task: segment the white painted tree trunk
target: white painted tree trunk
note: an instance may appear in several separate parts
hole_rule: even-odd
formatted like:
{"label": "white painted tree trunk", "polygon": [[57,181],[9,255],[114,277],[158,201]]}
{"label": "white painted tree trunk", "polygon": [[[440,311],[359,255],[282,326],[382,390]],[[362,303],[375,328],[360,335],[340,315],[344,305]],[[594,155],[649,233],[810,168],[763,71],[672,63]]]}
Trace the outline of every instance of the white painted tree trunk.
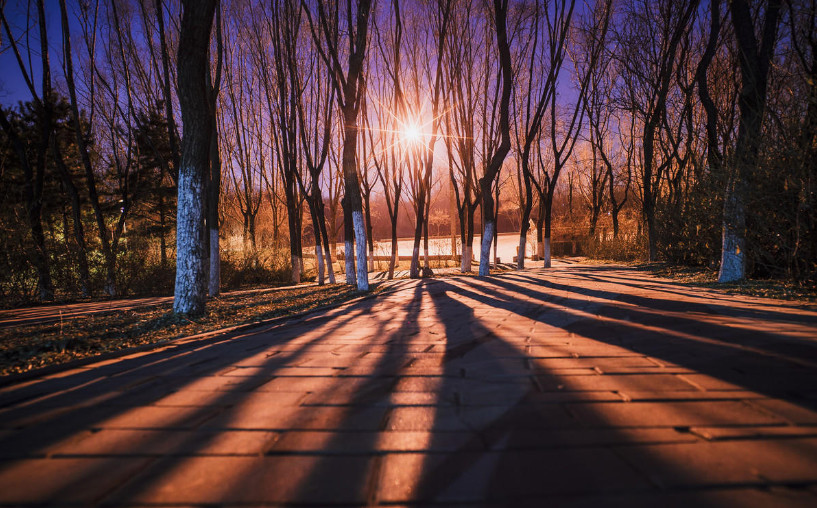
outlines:
{"label": "white painted tree trunk", "polygon": [[544,268],[551,268],[551,241],[550,237],[545,237],[543,240],[543,246]]}
{"label": "white painted tree trunk", "polygon": [[357,270],[357,289],[360,291],[369,291],[367,263],[367,245],[365,223],[361,211],[356,210],[352,212],[355,237],[357,248],[358,263]]}
{"label": "white painted tree trunk", "polygon": [[734,229],[724,224],[722,240],[722,253],[721,264],[719,272],[718,282],[721,283],[731,282],[743,279],[745,276],[745,264],[743,240]]}
{"label": "white painted tree trunk", "polygon": [[481,240],[481,250],[478,276],[486,276],[490,274],[490,253],[494,235],[495,225],[493,221],[486,221],[484,227],[483,236]]}
{"label": "white painted tree trunk", "polygon": [[520,233],[517,261],[517,269],[524,269],[525,260],[526,244],[526,235]]}
{"label": "white painted tree trunk", "polygon": [[345,240],[345,265],[346,283],[352,285],[356,283],[354,259],[354,239],[350,238]]}
{"label": "white painted tree trunk", "polygon": [[206,301],[205,280],[205,250],[202,244],[204,226],[203,221],[203,178],[194,176],[198,169],[182,167],[179,173],[178,190],[177,223],[177,263],[173,309],[175,313],[188,314],[200,313],[204,311]]}
{"label": "white painted tree trunk", "polygon": [[209,297],[217,296],[220,292],[220,253],[219,230],[216,228],[210,228],[210,248],[209,271]]}
{"label": "white painted tree trunk", "polygon": [[418,278],[420,273],[419,266],[419,243],[414,243],[412,253],[413,251],[410,267],[410,278]]}
{"label": "white painted tree trunk", "polygon": [[301,260],[299,256],[292,254],[291,256],[292,278],[292,284],[299,284],[301,281]]}
{"label": "white painted tree trunk", "polygon": [[322,248],[319,244],[315,244],[315,249],[317,268],[317,273],[318,285],[324,285],[324,264]]}

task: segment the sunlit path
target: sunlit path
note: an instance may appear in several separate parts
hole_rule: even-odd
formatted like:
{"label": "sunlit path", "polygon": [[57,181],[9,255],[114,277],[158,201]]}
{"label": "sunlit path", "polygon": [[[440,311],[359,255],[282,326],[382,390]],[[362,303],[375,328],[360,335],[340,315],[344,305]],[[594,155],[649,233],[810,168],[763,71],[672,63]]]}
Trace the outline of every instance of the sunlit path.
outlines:
{"label": "sunlit path", "polygon": [[102,362],[0,390],[0,504],[207,505],[287,504],[326,505],[482,504],[531,505],[814,506],[817,502],[817,307],[689,288],[624,267],[563,264],[549,270],[537,268],[481,278],[469,277],[395,281],[396,292],[239,335],[182,341],[154,351]]}

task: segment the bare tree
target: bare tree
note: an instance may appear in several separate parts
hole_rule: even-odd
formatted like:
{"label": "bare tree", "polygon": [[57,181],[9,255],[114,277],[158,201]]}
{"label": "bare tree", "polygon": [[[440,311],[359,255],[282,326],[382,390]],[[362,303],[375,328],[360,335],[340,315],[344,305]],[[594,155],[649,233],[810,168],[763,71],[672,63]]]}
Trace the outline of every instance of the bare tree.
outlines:
{"label": "bare tree", "polygon": [[[367,131],[372,161],[383,188],[385,201],[390,222],[391,251],[387,276],[389,280],[393,279],[398,256],[397,228],[401,198],[404,187],[404,162],[405,153],[404,144],[398,140],[399,117],[405,117],[405,101],[403,94],[401,71],[402,67],[403,26],[399,6],[399,2],[395,0],[393,9],[394,17],[390,32],[384,35],[376,21],[372,24],[380,55],[380,59],[374,59],[374,76],[370,79],[367,91],[378,106],[374,110],[372,115],[366,115]],[[373,120],[376,127],[371,126]]]}
{"label": "bare tree", "polygon": [[502,82],[502,89],[499,107],[499,129],[501,141],[492,155],[483,175],[480,179],[480,186],[482,198],[482,210],[484,219],[479,271],[479,276],[487,276],[490,272],[490,247],[496,232],[496,224],[494,216],[494,208],[495,202],[491,192],[494,181],[501,168],[505,158],[511,147],[510,134],[510,102],[513,86],[512,63],[507,34],[507,28],[508,0],[494,0],[494,18]]}
{"label": "bare tree", "polygon": [[[533,203],[532,186],[535,180],[531,168],[533,151],[540,141],[542,124],[551,95],[555,93],[555,73],[550,72],[550,66],[544,80],[540,77],[549,62],[547,58],[551,49],[545,43],[554,43],[558,45],[557,50],[564,47],[567,29],[558,33],[556,42],[550,39],[547,27],[542,26],[546,18],[542,11],[548,7],[537,2],[532,13],[528,37],[523,39],[527,46],[522,49],[520,57],[527,57],[525,80],[517,80],[517,91],[514,102],[517,131],[516,136],[519,168],[518,185],[520,194],[521,214],[517,267],[521,270],[524,266],[528,230]],[[567,5],[565,1],[556,7],[564,10]],[[571,2],[570,9],[574,8]]]}
{"label": "bare tree", "polygon": [[333,106],[335,90],[331,85],[324,66],[320,68],[317,55],[311,52],[305,66],[297,66],[294,59],[290,59],[290,72],[294,83],[299,83],[301,90],[297,97],[299,131],[303,158],[308,170],[309,179],[305,184],[300,178],[301,191],[307,198],[310,208],[315,239],[315,249],[319,284],[323,284],[325,262],[330,284],[336,283],[333,262],[333,257],[326,223],[325,206],[320,185],[321,176],[328,159],[333,128]]}
{"label": "bare tree", "polygon": [[[438,0],[434,8],[432,30],[436,38],[434,45],[434,54],[429,51],[430,41],[421,39],[422,34],[416,34],[411,55],[415,105],[414,117],[419,117],[422,109],[419,105],[421,89],[430,88],[431,120],[426,122],[419,118],[403,120],[409,129],[422,130],[416,124],[430,124],[430,133],[418,132],[420,149],[418,155],[421,161],[416,176],[415,203],[415,229],[409,277],[416,278],[420,276],[419,261],[419,246],[421,237],[425,237],[425,264],[424,275],[430,274],[428,247],[428,216],[431,197],[431,185],[435,146],[441,129],[443,102],[443,86],[444,68],[448,65],[444,58],[445,46],[451,12],[451,0]],[[433,78],[431,68],[432,60],[434,64]],[[399,2],[395,1],[395,9],[398,9]]]}
{"label": "bare tree", "polygon": [[[43,188],[46,168],[46,160],[52,134],[53,103],[47,30],[43,0],[37,0],[37,13],[40,44],[41,68],[41,95],[37,93],[33,80],[33,73],[27,69],[12,33],[4,12],[0,9],[3,27],[16,57],[21,72],[34,102],[39,124],[39,137],[33,164],[28,155],[21,139],[5,112],[0,107],[0,124],[12,143],[23,168],[24,180],[24,196],[26,204],[26,214],[34,246],[32,250],[32,260],[38,275],[37,291],[40,300],[53,300],[54,292],[42,223]],[[29,66],[31,61],[29,48],[29,54]]]}
{"label": "bare tree", "polygon": [[[302,230],[299,181],[301,177],[298,165],[300,148],[298,140],[299,129],[298,114],[298,106],[301,94],[301,85],[297,76],[295,58],[296,44],[298,43],[300,26],[300,10],[290,1],[272,3],[272,14],[268,17],[274,53],[274,78],[277,94],[275,130],[283,187],[287,208],[290,242],[290,257],[293,283],[299,283],[301,279],[302,249]],[[262,63],[262,72],[266,83],[269,77]]]}
{"label": "bare tree", "polygon": [[481,199],[481,193],[477,175],[477,146],[480,128],[479,123],[487,121],[479,110],[487,108],[489,82],[488,67],[480,62],[481,54],[488,51],[485,32],[477,22],[480,18],[480,14],[473,1],[457,4],[457,9],[452,12],[451,27],[447,44],[450,64],[446,66],[446,92],[449,109],[444,116],[445,124],[445,142],[449,160],[448,168],[453,197],[459,221],[461,248],[461,272],[470,272],[473,256],[474,216]]}
{"label": "bare tree", "polygon": [[[546,188],[542,189],[544,219],[543,244],[544,267],[551,267],[551,235],[553,198],[560,173],[571,156],[583,124],[585,108],[583,103],[586,99],[592,73],[604,48],[605,35],[609,26],[610,8],[609,2],[598,9],[590,12],[592,31],[598,35],[590,41],[589,49],[581,55],[573,55],[573,63],[576,70],[578,85],[575,102],[567,111],[567,120],[559,118],[561,114],[557,105],[557,93],[551,94],[550,115],[550,149],[553,159],[552,170],[544,175],[546,179]],[[571,30],[574,2],[570,1],[572,6],[568,9],[560,8],[552,18],[548,15],[550,46],[550,71],[554,76],[554,81],[558,82],[564,59],[564,50],[558,47],[559,33]]]}
{"label": "bare tree", "polygon": [[158,26],[162,67],[162,88],[164,95],[164,102],[168,131],[168,139],[173,159],[172,171],[171,174],[177,181],[180,155],[178,145],[178,132],[176,124],[171,91],[170,60],[164,21],[164,9],[162,0],[155,0],[155,8]]}
{"label": "bare tree", "polygon": [[[332,83],[336,90],[336,97],[342,114],[344,134],[342,163],[345,187],[345,222],[354,226],[354,235],[357,245],[357,290],[368,291],[369,285],[367,268],[366,235],[363,217],[359,183],[356,170],[357,136],[358,127],[357,120],[360,104],[365,88],[363,84],[365,77],[362,72],[366,50],[371,4],[371,0],[359,0],[354,10],[350,4],[346,10],[344,33],[348,33],[348,62],[345,67],[341,62],[341,48],[337,36],[341,31],[339,9],[329,11],[323,0],[317,0],[317,14],[313,16],[313,9],[306,5],[306,0],[302,0],[315,44],[325,63],[332,71]],[[352,253],[347,250],[346,257],[350,258]]]}
{"label": "bare tree", "polygon": [[647,228],[650,261],[657,259],[656,205],[660,191],[660,183],[670,161],[656,161],[656,143],[666,112],[666,103],[678,61],[678,49],[683,37],[690,30],[699,0],[680,2],[655,2],[644,0],[633,0],[626,4],[623,13],[627,20],[616,34],[616,42],[621,48],[619,59],[624,80],[628,82],[629,96],[627,100],[630,109],[638,114],[642,122],[642,145],[643,161],[640,174],[642,212]]}

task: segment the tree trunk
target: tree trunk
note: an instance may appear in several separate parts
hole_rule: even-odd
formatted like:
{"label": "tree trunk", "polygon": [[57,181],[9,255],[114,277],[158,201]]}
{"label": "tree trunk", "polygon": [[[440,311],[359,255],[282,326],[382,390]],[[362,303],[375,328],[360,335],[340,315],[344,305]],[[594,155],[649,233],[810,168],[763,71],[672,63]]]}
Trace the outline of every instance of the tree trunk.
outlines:
{"label": "tree trunk", "polygon": [[761,139],[761,131],[765,107],[768,72],[777,36],[778,22],[781,4],[773,0],[768,2],[763,23],[762,41],[757,41],[749,6],[745,0],[733,0],[732,5],[732,18],[739,55],[742,83],[739,100],[740,119],[735,151],[737,168],[732,174],[726,190],[724,206],[721,265],[718,279],[721,283],[739,280],[745,278],[746,208],[751,179],[756,168]]}
{"label": "tree trunk", "polygon": [[551,268],[551,235],[552,213],[553,191],[553,187],[549,187],[548,191],[545,195],[544,220],[544,228],[542,246],[542,253],[544,261],[543,267],[547,268]]}
{"label": "tree trunk", "polygon": [[[449,178],[449,208],[450,230],[450,243],[451,259],[456,261],[457,251],[457,244],[456,240],[457,234],[457,206],[455,194],[453,188],[453,183]],[[452,157],[449,150],[449,164],[452,164]]]}
{"label": "tree trunk", "polygon": [[[317,188],[316,209],[316,213],[318,220],[318,225],[323,243],[324,251],[324,259],[327,266],[328,277],[330,284],[335,284],[336,282],[333,264],[333,258],[327,233],[326,222],[324,212],[324,205],[322,196],[319,187]],[[317,182],[313,179],[313,192],[315,192],[315,187],[317,187]]]}
{"label": "tree trunk", "polygon": [[210,111],[207,89],[208,48],[217,0],[183,0],[183,13],[179,38],[178,63],[178,91],[183,123],[183,133],[179,174],[177,222],[177,264],[173,311],[178,314],[201,314],[205,311],[206,295],[206,268],[204,264],[206,249],[203,244],[205,176],[210,163],[210,145],[213,119]]}
{"label": "tree trunk", "polygon": [[300,255],[301,237],[301,227],[300,229],[298,198],[295,176],[295,171],[299,170],[295,166],[295,162],[293,159],[284,172],[284,188],[287,207],[288,212],[287,216],[290,241],[289,240],[291,268],[291,280],[295,285],[301,282],[301,272],[300,267],[301,259]]}
{"label": "tree trunk", "polygon": [[220,276],[221,272],[220,251],[220,230],[218,212],[220,194],[221,172],[221,163],[219,154],[217,130],[215,121],[213,121],[210,145],[210,173],[208,185],[207,214],[207,222],[209,229],[209,263],[208,294],[212,297],[220,294]]}
{"label": "tree trunk", "polygon": [[533,202],[532,185],[527,164],[529,163],[527,154],[523,154],[523,159],[521,163],[523,167],[523,176],[525,191],[520,227],[519,248],[517,258],[517,269],[524,269],[525,265],[526,243],[529,229],[529,225]]}
{"label": "tree trunk", "polygon": [[473,246],[475,226],[475,218],[474,216],[475,208],[467,204],[463,207],[466,208],[465,213],[466,217],[465,218],[464,237],[463,238],[461,270],[464,274],[472,270],[473,252]]}
{"label": "tree trunk", "polygon": [[364,213],[366,235],[368,251],[368,271],[374,271],[374,244],[370,208],[370,198],[368,193],[364,197],[365,200],[363,209]]}
{"label": "tree trunk", "polygon": [[480,180],[480,185],[482,193],[482,214],[484,221],[479,272],[479,276],[487,276],[490,272],[490,247],[495,233],[494,210],[494,200],[492,194],[492,187],[495,179],[500,170],[506,156],[510,149],[510,130],[509,107],[513,84],[512,77],[512,61],[507,36],[506,20],[508,5],[507,0],[494,0],[495,23],[497,35],[497,42],[502,81],[502,92],[500,101],[499,122],[501,140],[495,152],[491,158],[483,176]]}
{"label": "tree trunk", "polygon": [[411,263],[410,266],[410,279],[419,278],[420,274],[419,254],[420,252],[420,243],[422,239],[422,234],[423,218],[425,206],[425,190],[421,183],[416,203],[415,216],[415,224]]}
{"label": "tree trunk", "polygon": [[[210,68],[208,64],[207,73],[209,112],[211,116],[210,158],[207,186],[207,212],[206,222],[208,229],[209,248],[208,253],[209,264],[208,293],[211,298],[220,294],[221,271],[220,246],[220,230],[218,210],[220,198],[221,178],[221,161],[218,143],[217,106],[217,99],[221,78],[223,47],[220,6],[216,13],[216,41],[217,61],[215,78],[211,83]],[[175,136],[175,123],[172,118],[172,108],[168,113],[168,125],[171,136]],[[176,144],[171,143],[171,151]],[[167,74],[164,81],[168,82]],[[169,91],[165,90],[167,94],[169,99]]]}
{"label": "tree trunk", "polygon": [[391,253],[388,272],[388,279],[391,280],[394,276],[394,272],[398,257],[398,248],[397,225],[397,203],[395,203],[395,212],[391,222]]}
{"label": "tree trunk", "polygon": [[342,200],[342,205],[344,216],[344,243],[345,249],[344,253],[345,267],[346,283],[352,285],[356,285],[356,275],[354,249],[355,241],[351,209],[346,195]]}

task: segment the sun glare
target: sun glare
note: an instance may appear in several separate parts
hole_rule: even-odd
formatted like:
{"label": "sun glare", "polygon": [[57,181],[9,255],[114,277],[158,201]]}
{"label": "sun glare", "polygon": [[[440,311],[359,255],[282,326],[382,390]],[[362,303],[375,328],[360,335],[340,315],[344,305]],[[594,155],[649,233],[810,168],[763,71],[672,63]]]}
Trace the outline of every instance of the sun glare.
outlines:
{"label": "sun glare", "polygon": [[412,144],[421,142],[421,132],[419,127],[415,124],[408,124],[404,126],[403,132],[403,136],[404,140],[407,144]]}

